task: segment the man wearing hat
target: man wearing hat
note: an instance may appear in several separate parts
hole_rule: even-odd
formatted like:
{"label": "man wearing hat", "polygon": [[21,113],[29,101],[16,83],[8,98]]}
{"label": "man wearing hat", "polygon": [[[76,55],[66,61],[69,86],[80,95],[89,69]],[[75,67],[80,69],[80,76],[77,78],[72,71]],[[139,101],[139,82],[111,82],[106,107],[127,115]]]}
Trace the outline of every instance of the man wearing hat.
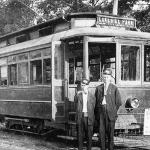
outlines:
{"label": "man wearing hat", "polygon": [[121,105],[121,99],[120,94],[117,87],[113,84],[111,83],[112,73],[111,69],[109,68],[108,68],[104,70],[103,75],[103,80],[104,84],[102,84],[96,87],[95,93],[96,101],[96,108],[95,108],[97,111],[96,118],[98,115],[99,121],[98,119],[99,125],[99,138],[100,142],[101,150],[106,150],[106,136],[108,139],[108,150],[113,150],[114,144],[114,134],[115,122],[117,118],[117,112],[119,108]]}
{"label": "man wearing hat", "polygon": [[[80,85],[82,87],[77,89],[80,89],[75,96],[74,101],[75,99],[76,109],[76,116],[77,130],[78,148],[80,150],[84,149],[83,148],[83,144],[84,136],[87,141],[87,149],[90,150],[91,150],[92,142],[93,131],[94,117],[95,99],[95,97],[90,93],[88,89],[89,85],[89,80],[85,79],[83,79]],[[79,85],[78,86],[79,88]]]}

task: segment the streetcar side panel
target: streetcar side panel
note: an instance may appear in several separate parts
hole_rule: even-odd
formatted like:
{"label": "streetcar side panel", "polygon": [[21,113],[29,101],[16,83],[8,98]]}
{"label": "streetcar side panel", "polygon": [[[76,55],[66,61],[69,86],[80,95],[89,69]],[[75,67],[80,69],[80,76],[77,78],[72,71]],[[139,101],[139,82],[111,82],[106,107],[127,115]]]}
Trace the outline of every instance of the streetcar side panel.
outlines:
{"label": "streetcar side panel", "polygon": [[33,87],[35,88],[23,88],[25,89],[19,88],[15,88],[1,89],[0,92],[0,114],[2,115],[16,117],[32,118],[47,119],[51,119],[51,110],[52,112],[51,105],[51,88],[45,87],[37,87],[39,88]]}
{"label": "streetcar side panel", "polygon": [[52,90],[51,83],[52,79],[51,72],[51,36],[47,37],[44,37],[28,41],[10,46],[5,47],[1,48],[0,57],[0,69],[1,73],[0,92],[0,114],[4,116],[11,117],[29,118],[42,119],[47,119],[51,120],[52,116]]}

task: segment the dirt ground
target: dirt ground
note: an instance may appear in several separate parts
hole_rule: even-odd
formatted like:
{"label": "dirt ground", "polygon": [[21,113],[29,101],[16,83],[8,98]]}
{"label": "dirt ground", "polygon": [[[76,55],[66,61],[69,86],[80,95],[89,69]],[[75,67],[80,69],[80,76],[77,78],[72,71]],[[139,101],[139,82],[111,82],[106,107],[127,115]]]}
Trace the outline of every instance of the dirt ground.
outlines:
{"label": "dirt ground", "polygon": [[[0,130],[0,150],[76,150],[77,148],[77,143],[73,141],[73,142],[68,140],[64,140],[57,138],[51,137],[53,136],[42,137],[30,135],[26,135],[22,133],[11,132]],[[132,136],[130,137],[115,137],[115,150],[150,150],[150,136]],[[93,144],[94,145],[92,149],[93,150],[100,150],[97,145]]]}
{"label": "dirt ground", "polygon": [[16,133],[11,133],[0,131],[0,150],[48,150],[55,149],[55,145],[51,144],[50,143],[50,142],[43,140],[39,138],[34,138],[31,136],[24,135]]}

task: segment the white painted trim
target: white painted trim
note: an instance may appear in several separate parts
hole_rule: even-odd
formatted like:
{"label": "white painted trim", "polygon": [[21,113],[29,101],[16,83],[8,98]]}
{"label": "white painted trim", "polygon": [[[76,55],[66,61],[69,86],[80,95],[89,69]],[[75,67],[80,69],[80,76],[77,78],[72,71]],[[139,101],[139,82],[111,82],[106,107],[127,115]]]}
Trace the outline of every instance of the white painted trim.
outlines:
{"label": "white painted trim", "polygon": [[[135,85],[136,86],[141,85],[142,79],[142,55],[141,57],[142,53],[142,43],[139,43],[135,41],[130,41],[129,43],[125,42],[125,44],[122,40],[120,43],[119,41],[119,50],[118,51],[120,56],[118,56],[119,62],[118,61],[119,67],[118,66],[119,71],[118,69],[119,73],[118,81],[119,83],[118,84],[122,86],[122,85],[125,86],[123,85],[127,86],[131,86]],[[129,81],[131,80],[125,81],[121,80],[121,46],[123,45],[134,46],[138,46],[140,49],[140,53],[139,51],[140,55],[140,63],[139,61],[140,65],[140,79],[137,81]]]}
{"label": "white painted trim", "polygon": [[[57,111],[56,104],[60,103],[55,100],[55,98],[54,87],[57,86],[62,86],[63,85],[62,82],[64,80],[59,79],[55,79],[55,66],[54,68],[55,64],[54,60],[55,62],[54,58],[55,50],[55,45],[61,45],[61,41],[53,41],[52,44],[52,50],[51,48],[52,52],[52,61],[51,59],[52,63],[51,61],[52,67],[52,86],[51,91],[52,89],[51,93],[52,91],[52,118],[55,120],[57,116],[56,115]],[[65,116],[60,116],[63,117]]]}
{"label": "white painted trim", "polygon": [[116,42],[114,37],[91,37],[87,36],[86,39],[88,42],[100,43],[102,42],[111,43],[109,42],[114,43]]}

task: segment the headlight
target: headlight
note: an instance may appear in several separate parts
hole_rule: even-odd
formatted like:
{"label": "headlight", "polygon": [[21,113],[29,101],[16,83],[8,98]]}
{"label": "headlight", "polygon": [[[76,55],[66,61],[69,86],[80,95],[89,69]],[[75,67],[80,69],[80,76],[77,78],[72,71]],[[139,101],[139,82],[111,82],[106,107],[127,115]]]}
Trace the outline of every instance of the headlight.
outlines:
{"label": "headlight", "polygon": [[126,100],[125,107],[127,110],[132,110],[132,108],[138,108],[139,106],[139,102],[141,101],[136,98],[129,98]]}
{"label": "headlight", "polygon": [[137,98],[133,98],[131,102],[132,109],[133,108],[138,108],[139,106],[139,100]]}

